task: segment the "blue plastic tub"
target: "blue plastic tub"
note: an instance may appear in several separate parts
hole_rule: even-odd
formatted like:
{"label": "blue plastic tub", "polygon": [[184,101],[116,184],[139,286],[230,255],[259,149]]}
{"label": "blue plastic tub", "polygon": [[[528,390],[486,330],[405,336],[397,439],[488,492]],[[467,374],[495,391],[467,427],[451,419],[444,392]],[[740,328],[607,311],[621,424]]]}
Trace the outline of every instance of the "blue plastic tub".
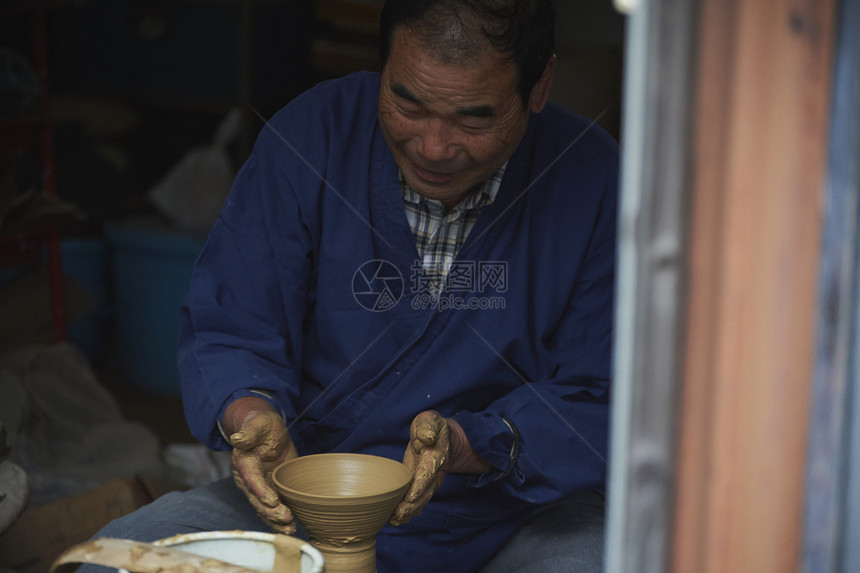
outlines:
{"label": "blue plastic tub", "polygon": [[113,249],[114,304],[116,345],[117,356],[122,374],[130,384],[147,391],[159,394],[178,394],[180,390],[176,351],[180,308],[188,290],[194,263],[205,241],[204,237],[188,234],[148,221],[134,221],[108,226],[107,233]]}
{"label": "blue plastic tub", "polygon": [[78,347],[91,362],[98,362],[104,357],[105,343],[111,317],[109,293],[110,284],[108,268],[108,242],[102,238],[66,238],[61,241],[62,265],[64,273],[73,276],[92,297],[95,306],[87,314],[68,323],[69,340]]}

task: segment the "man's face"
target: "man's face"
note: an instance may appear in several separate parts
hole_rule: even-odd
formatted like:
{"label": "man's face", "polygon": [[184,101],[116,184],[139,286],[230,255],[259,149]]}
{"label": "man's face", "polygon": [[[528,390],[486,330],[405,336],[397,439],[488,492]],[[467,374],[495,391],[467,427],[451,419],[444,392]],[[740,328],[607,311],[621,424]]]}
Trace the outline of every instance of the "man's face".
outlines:
{"label": "man's face", "polygon": [[523,105],[516,87],[515,65],[493,49],[487,48],[478,57],[462,63],[442,63],[426,52],[408,28],[400,27],[394,34],[389,58],[382,72],[378,116],[385,139],[409,186],[421,195],[442,201],[449,208],[457,204],[472,189],[495,173],[512,154],[526,130],[529,108]]}

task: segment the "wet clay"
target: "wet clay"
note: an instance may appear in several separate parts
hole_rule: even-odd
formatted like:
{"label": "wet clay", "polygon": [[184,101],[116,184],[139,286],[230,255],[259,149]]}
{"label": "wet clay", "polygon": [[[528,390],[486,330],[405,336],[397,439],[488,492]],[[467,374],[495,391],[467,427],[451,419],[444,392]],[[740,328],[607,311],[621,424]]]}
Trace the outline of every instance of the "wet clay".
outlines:
{"label": "wet clay", "polygon": [[81,564],[87,563],[125,569],[135,573],[261,573],[257,570],[249,569],[215,559],[200,556],[169,547],[161,547],[146,543],[120,539],[102,538],[75,546],[61,554],[51,566],[50,573],[72,573]]}
{"label": "wet clay", "polygon": [[327,573],[376,573],[375,536],[384,525],[406,492],[412,477],[408,468],[399,462],[383,457],[361,454],[332,453],[299,457],[284,463],[273,471],[273,481],[280,495],[297,520],[310,534],[310,541],[323,555]]}
{"label": "wet clay", "polygon": [[279,534],[274,537],[274,546],[275,556],[272,569],[272,573],[290,573],[300,571],[301,567],[301,547],[303,542],[295,538]]}

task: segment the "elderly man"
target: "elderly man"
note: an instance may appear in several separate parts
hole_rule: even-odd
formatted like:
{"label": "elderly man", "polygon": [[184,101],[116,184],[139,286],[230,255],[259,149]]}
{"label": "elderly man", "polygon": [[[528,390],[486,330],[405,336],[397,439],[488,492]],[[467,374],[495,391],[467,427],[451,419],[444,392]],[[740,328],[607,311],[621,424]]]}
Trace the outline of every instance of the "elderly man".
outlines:
{"label": "elderly man", "polygon": [[292,514],[272,489],[271,470],[291,457],[323,452],[363,452],[403,460],[415,473],[409,491],[376,539],[379,571],[599,571],[601,565],[615,244],[617,148],[609,136],[584,119],[547,102],[554,72],[552,0],[387,0],[381,22],[382,74],[360,73],[321,84],[292,101],[264,127],[198,260],[182,317],[179,358],[186,415],[194,435],[214,449],[233,448],[234,479],[171,495],[112,525],[101,534],[151,539],[198,529],[271,529],[295,532]]}

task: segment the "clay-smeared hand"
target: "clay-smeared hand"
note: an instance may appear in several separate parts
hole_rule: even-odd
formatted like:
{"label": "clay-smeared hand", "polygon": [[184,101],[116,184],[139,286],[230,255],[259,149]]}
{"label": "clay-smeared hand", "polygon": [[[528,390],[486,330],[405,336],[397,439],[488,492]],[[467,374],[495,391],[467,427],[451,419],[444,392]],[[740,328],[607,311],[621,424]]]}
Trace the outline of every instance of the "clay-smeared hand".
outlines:
{"label": "clay-smeared hand", "polygon": [[420,513],[436,491],[442,484],[447,473],[480,473],[490,470],[491,466],[477,455],[472,448],[462,428],[452,419],[443,418],[437,411],[423,411],[415,417],[410,428],[410,439],[404,455],[403,463],[412,470],[413,480],[403,500],[394,511],[389,521],[393,525],[404,524]]}
{"label": "clay-smeared hand", "polygon": [[[262,519],[275,531],[290,534],[296,529],[291,512],[281,501],[272,483],[272,471],[284,461],[297,457],[297,451],[287,431],[284,421],[278,413],[270,410],[267,402],[261,401],[258,407],[245,411],[244,415],[233,413],[242,419],[239,429],[230,435],[230,441],[233,447],[232,455],[233,475],[236,484],[245,494]],[[226,423],[231,413],[229,406],[225,418]],[[230,405],[234,404],[246,399],[240,399]]]}
{"label": "clay-smeared hand", "polygon": [[414,418],[410,428],[410,438],[402,463],[412,470],[413,478],[403,500],[394,511],[389,521],[393,525],[402,525],[418,515],[438,488],[442,485],[446,472],[442,468],[447,460],[450,446],[448,425],[446,420],[436,411],[424,411]]}

